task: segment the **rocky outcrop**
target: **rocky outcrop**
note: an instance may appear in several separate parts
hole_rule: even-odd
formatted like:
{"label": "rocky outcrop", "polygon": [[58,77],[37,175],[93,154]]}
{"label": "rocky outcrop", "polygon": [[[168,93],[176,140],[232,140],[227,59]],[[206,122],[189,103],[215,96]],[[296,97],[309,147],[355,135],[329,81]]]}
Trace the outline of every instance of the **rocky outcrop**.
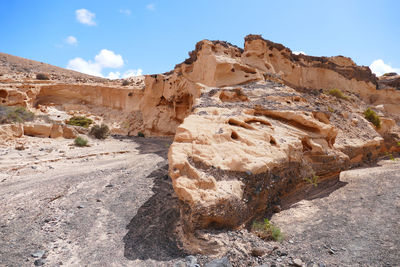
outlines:
{"label": "rocky outcrop", "polygon": [[[73,115],[86,115],[94,119],[97,123],[104,122],[110,126],[113,133],[135,135],[141,132],[147,135],[175,136],[169,151],[169,171],[176,194],[180,200],[181,214],[185,228],[189,232],[206,227],[233,228],[249,224],[253,219],[278,209],[283,198],[301,195],[305,184],[336,180],[340,172],[350,167],[372,162],[385,152],[395,153],[400,150],[398,133],[400,92],[397,88],[396,77],[376,78],[367,67],[357,66],[351,59],[342,56],[330,57],[317,57],[293,54],[290,49],[262,38],[258,35],[250,35],[245,38],[244,50],[226,42],[204,40],[196,44],[195,50],[189,53],[189,58],[168,73],[142,76],[131,79],[128,86],[122,86],[121,81],[70,80],[34,81],[29,77],[18,82],[10,83],[10,77],[0,77],[0,102],[9,105],[23,105],[49,117],[55,123],[23,129],[28,134],[37,136],[74,138],[77,134],[76,129],[58,125]],[[369,107],[373,108],[382,119],[382,126],[378,129],[365,119],[363,113]],[[341,98],[328,94],[331,89],[339,90],[346,96]]]}
{"label": "rocky outcrop", "polygon": [[[301,193],[303,187],[314,180],[321,182],[338,179],[339,172],[350,167],[372,162],[385,151],[399,151],[394,142],[399,135],[391,135],[396,127],[393,120],[382,118],[382,127],[377,129],[363,117],[363,111],[373,103],[377,103],[377,79],[367,67],[359,67],[351,59],[340,56],[327,58],[292,54],[289,49],[256,36],[246,36],[244,51],[225,43],[206,41],[199,42],[187,61],[177,66],[173,73],[179,72],[188,81],[197,82],[201,97],[195,98],[191,113],[177,129],[174,140],[169,152],[170,173],[175,191],[181,201],[181,214],[187,231],[210,227],[223,228],[232,228],[248,224],[257,217],[262,217],[279,207],[281,199]],[[328,95],[329,89],[339,89],[349,96],[347,100]],[[387,101],[382,96],[379,101]]]}

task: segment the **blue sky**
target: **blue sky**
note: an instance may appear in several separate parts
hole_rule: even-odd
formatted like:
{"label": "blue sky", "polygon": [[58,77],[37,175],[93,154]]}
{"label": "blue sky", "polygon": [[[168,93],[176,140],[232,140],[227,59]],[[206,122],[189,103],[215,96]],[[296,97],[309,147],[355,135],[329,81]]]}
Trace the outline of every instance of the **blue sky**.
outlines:
{"label": "blue sky", "polygon": [[112,1],[54,0],[24,0],[0,0],[0,52],[6,53],[40,61],[62,67],[68,67],[91,73],[115,78],[142,73],[146,74],[167,72],[185,59],[189,51],[193,50],[196,42],[204,39],[225,40],[243,48],[243,37],[248,34],[261,34],[264,38],[281,43],[295,51],[304,51],[307,55],[324,56],[342,55],[351,57],[357,64],[369,66],[374,61],[374,72],[400,71],[400,1],[394,0],[366,1],[349,0],[343,1],[298,1],[292,0],[274,1],[258,0],[236,1],[211,0],[151,1],[116,0]]}

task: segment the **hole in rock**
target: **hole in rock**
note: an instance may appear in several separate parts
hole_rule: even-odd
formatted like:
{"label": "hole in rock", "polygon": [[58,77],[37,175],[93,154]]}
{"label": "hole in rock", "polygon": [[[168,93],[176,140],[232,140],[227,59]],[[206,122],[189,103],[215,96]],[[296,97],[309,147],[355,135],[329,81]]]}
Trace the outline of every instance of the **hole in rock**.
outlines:
{"label": "hole in rock", "polygon": [[270,144],[272,145],[276,145],[277,144],[275,138],[274,139],[271,135],[270,137]]}
{"label": "hole in rock", "polygon": [[0,90],[0,98],[7,98],[8,94],[9,93],[5,90]]}
{"label": "hole in rock", "polygon": [[231,137],[232,139],[237,140],[239,137],[237,133],[233,131],[232,130]]}
{"label": "hole in rock", "polygon": [[302,142],[303,150],[303,152],[309,151],[313,150],[312,149],[311,145],[310,145],[308,140],[305,138],[303,138],[301,142]]}

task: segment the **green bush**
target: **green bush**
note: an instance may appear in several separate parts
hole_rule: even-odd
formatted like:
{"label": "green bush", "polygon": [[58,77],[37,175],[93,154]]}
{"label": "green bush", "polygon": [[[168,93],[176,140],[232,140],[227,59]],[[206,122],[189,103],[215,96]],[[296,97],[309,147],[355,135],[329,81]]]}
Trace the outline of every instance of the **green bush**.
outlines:
{"label": "green bush", "polygon": [[144,133],[140,132],[139,131],[137,136],[140,137],[145,137]]}
{"label": "green bush", "polygon": [[283,241],[284,237],[283,233],[281,232],[280,228],[272,224],[268,219],[264,219],[264,222],[259,222],[255,221],[252,226],[252,227],[251,231],[261,238],[265,240],[274,240],[279,242]]}
{"label": "green bush", "polygon": [[13,107],[0,105],[0,124],[10,123],[19,122],[32,121],[35,117],[34,113],[28,111],[23,107]]}
{"label": "green bush", "polygon": [[88,140],[84,138],[79,136],[80,137],[76,137],[74,141],[74,144],[77,146],[82,147],[87,146],[88,142]]}
{"label": "green bush", "polygon": [[49,79],[48,75],[47,75],[43,73],[39,73],[36,75],[36,79],[39,80],[49,80]]}
{"label": "green bush", "polygon": [[345,100],[349,100],[349,97],[344,94],[341,90],[337,89],[331,89],[328,93],[328,94],[337,98],[339,98]]}
{"label": "green bush", "polygon": [[302,179],[304,180],[310,184],[315,186],[316,188],[318,185],[319,176],[318,176],[314,174],[313,173],[312,177],[307,177]]}
{"label": "green bush", "polygon": [[364,111],[364,115],[366,119],[372,123],[378,130],[381,126],[381,122],[379,117],[374,111],[369,108],[368,109]]}
{"label": "green bush", "polygon": [[86,128],[87,128],[94,122],[91,119],[83,116],[75,116],[71,118],[66,122],[66,123],[70,125],[76,126],[80,126]]}
{"label": "green bush", "polygon": [[125,80],[122,82],[122,86],[126,86],[130,84],[131,83],[127,80]]}
{"label": "green bush", "polygon": [[103,124],[99,125],[95,125],[91,128],[90,132],[90,136],[91,135],[98,139],[106,139],[109,134],[109,127],[107,125]]}

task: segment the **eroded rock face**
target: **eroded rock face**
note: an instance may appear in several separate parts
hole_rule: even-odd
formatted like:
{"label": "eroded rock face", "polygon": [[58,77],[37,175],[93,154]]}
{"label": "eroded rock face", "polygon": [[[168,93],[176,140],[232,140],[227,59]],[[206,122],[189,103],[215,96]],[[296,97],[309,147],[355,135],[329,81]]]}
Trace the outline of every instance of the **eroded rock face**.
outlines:
{"label": "eroded rock face", "polygon": [[[327,58],[291,54],[289,49],[256,36],[247,36],[244,51],[225,43],[203,41],[199,43],[189,59],[174,70],[200,86],[200,97],[195,98],[192,112],[176,130],[175,138],[169,152],[170,173],[174,189],[181,201],[181,216],[188,231],[209,227],[232,228],[247,224],[257,217],[262,217],[280,204],[281,199],[298,194],[311,179],[318,176],[318,182],[337,179],[340,172],[350,167],[373,161],[385,151],[400,151],[393,140],[398,140],[398,127],[390,118],[382,118],[382,127],[377,129],[363,117],[363,111],[373,103],[385,102],[385,107],[392,102],[377,93],[377,79],[367,67],[359,67],[351,59],[340,56]],[[349,100],[340,99],[328,94],[329,89],[339,89],[349,96]],[[387,115],[392,114],[384,110]]]}

